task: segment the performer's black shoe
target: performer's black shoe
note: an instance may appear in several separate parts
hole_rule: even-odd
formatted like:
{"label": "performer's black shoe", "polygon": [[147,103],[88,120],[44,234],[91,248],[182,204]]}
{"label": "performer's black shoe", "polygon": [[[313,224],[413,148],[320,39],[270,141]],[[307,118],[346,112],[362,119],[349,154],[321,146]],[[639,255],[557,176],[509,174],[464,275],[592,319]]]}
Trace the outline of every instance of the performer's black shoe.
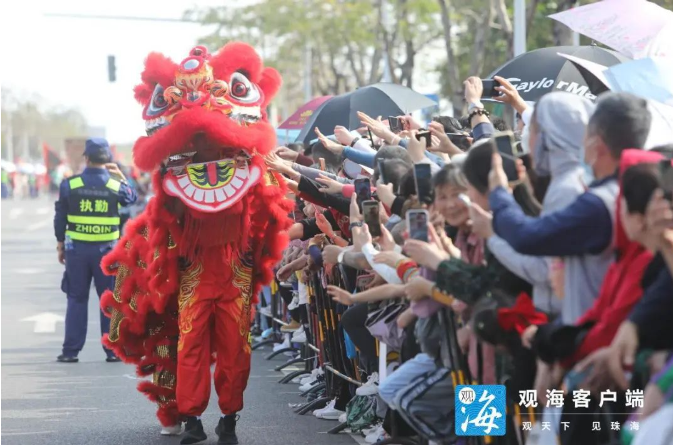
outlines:
{"label": "performer's black shoe", "polygon": [[194,417],[187,417],[184,436],[180,443],[182,445],[188,445],[197,443],[206,440],[207,436],[203,428],[201,420]]}
{"label": "performer's black shoe", "polygon": [[118,357],[114,355],[110,356],[109,355],[106,359],[106,362],[111,363],[121,362],[121,359]]}
{"label": "performer's black shoe", "polygon": [[236,423],[238,419],[238,416],[234,414],[235,415],[228,415],[224,417],[221,417],[217,427],[216,432],[219,438],[217,444],[220,445],[235,445],[239,443],[235,432]]}
{"label": "performer's black shoe", "polygon": [[62,354],[57,357],[57,361],[63,363],[76,363],[79,361],[77,357],[69,356],[67,356],[63,354]]}

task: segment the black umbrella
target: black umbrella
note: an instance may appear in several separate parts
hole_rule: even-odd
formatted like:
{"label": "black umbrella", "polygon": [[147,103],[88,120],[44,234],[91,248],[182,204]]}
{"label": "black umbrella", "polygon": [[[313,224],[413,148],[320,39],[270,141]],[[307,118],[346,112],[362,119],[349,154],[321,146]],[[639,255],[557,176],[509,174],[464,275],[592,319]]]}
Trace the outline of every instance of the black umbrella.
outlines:
{"label": "black umbrella", "polygon": [[558,53],[569,55],[608,67],[621,63],[630,59],[616,52],[595,46],[561,46],[534,50],[521,55],[511,60],[493,72],[489,77],[499,76],[509,80],[517,89],[524,100],[529,101],[538,101],[544,94],[554,91],[564,91],[574,93],[594,100],[597,95],[609,90],[602,82],[587,70],[577,65]]}
{"label": "black umbrella", "polygon": [[352,92],[333,97],[322,104],[313,114],[301,131],[296,141],[306,143],[315,138],[314,128],[319,128],[323,134],[332,134],[335,126],[341,125],[349,129],[355,129],[361,126],[360,120],[357,116],[357,112],[361,111],[373,117],[382,116],[395,116],[437,105],[433,100],[407,87],[391,83],[378,83],[360,88]]}

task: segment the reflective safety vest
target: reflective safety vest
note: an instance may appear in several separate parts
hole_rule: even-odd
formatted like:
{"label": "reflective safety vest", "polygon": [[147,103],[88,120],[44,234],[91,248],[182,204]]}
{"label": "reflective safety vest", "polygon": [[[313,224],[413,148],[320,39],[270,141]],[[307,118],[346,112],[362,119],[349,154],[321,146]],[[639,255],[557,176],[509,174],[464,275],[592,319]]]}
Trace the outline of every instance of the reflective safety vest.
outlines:
{"label": "reflective safety vest", "polygon": [[89,242],[107,242],[117,240],[119,236],[120,217],[119,212],[119,191],[121,183],[111,177],[104,186],[94,186],[85,183],[80,174],[69,179],[70,192],[66,234],[73,240]]}

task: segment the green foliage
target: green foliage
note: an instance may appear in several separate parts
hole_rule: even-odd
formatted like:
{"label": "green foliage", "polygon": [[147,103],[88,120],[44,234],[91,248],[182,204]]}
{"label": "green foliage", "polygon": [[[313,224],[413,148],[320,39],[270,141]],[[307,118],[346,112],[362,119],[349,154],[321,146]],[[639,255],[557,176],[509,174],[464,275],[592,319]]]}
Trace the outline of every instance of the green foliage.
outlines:
{"label": "green foliage", "polygon": [[43,106],[43,99],[39,97],[19,97],[3,87],[2,92],[2,109],[1,113],[2,127],[2,152],[4,157],[7,149],[8,137],[11,133],[13,137],[15,155],[23,155],[21,148],[22,143],[27,139],[31,157],[38,159],[42,157],[40,142],[45,142],[58,151],[63,150],[65,138],[84,137],[87,133],[87,122],[83,115],[76,109],[64,108],[47,108]]}
{"label": "green foliage", "polygon": [[[438,0],[261,0],[244,7],[225,6],[187,11],[187,17],[218,26],[213,34],[203,37],[202,42],[214,50],[231,39],[242,40],[252,44],[260,51],[267,64],[276,68],[283,74],[285,83],[280,95],[283,106],[291,112],[303,102],[302,90],[306,47],[310,50],[313,95],[338,94],[381,80],[385,54],[390,62],[394,81],[411,86],[416,65],[414,59],[419,51],[431,45],[435,48],[444,47],[441,11]],[[470,75],[487,75],[512,57],[511,33],[496,12],[501,1],[511,22],[513,18],[513,0],[446,0],[451,24],[452,49],[461,80]],[[528,50],[556,45],[555,32],[559,26],[547,16],[573,6],[573,0],[527,0],[529,11],[527,41]],[[450,94],[463,88],[461,84],[450,85],[445,50],[442,57],[436,60],[435,68],[440,74],[441,92],[444,97],[456,97]],[[484,46],[475,41],[478,29],[488,27]],[[673,0],[653,0],[658,4],[673,10]],[[480,68],[479,72],[471,72],[475,66]],[[583,37],[582,44],[591,43]],[[490,20],[485,22],[490,9]]]}

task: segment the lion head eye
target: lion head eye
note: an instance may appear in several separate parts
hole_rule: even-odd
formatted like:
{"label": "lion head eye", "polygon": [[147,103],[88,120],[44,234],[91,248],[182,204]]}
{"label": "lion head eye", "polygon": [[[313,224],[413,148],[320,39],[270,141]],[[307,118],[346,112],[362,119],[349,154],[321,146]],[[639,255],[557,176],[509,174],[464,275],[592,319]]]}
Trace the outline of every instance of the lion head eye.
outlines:
{"label": "lion head eye", "polygon": [[230,93],[231,97],[240,102],[245,103],[256,103],[260,98],[260,93],[256,86],[243,74],[239,72],[235,72],[232,76],[230,82]]}

